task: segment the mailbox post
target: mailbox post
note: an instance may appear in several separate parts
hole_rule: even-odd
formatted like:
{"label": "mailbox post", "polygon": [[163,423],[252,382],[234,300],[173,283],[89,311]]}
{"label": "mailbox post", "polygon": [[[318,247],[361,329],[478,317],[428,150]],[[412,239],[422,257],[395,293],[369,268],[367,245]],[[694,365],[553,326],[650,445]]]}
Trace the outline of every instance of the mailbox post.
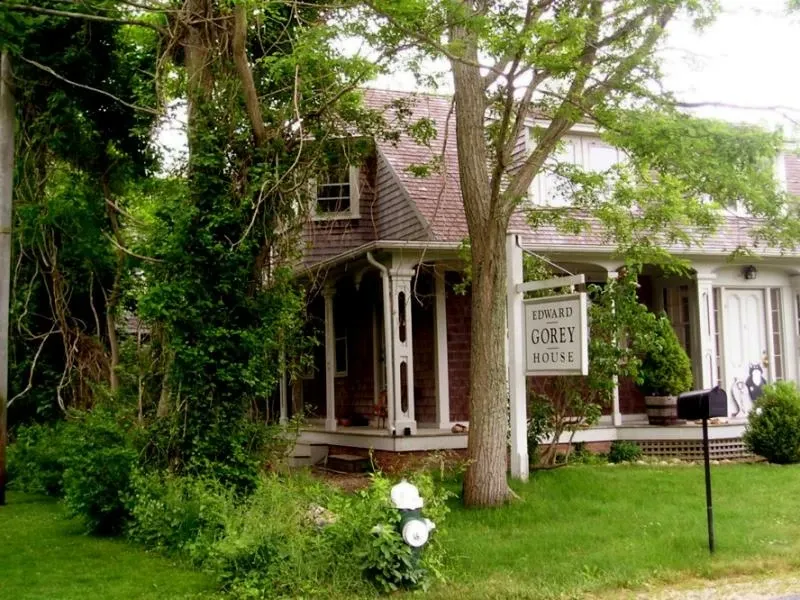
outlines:
{"label": "mailbox post", "polygon": [[702,420],[705,475],[705,482],[707,513],[709,552],[714,553],[715,545],[711,480],[709,440],[708,433],[708,418],[727,416],[727,393],[718,386],[712,389],[692,391],[679,395],[678,400],[678,418],[689,420]]}

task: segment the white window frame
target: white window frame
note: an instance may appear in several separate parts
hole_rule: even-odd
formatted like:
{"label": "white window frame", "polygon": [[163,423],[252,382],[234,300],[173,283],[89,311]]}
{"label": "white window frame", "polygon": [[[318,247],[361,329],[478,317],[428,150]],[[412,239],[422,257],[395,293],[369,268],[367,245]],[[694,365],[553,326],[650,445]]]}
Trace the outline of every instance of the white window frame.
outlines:
{"label": "white window frame", "polygon": [[312,211],[312,219],[315,221],[326,221],[352,219],[360,218],[360,191],[359,186],[360,170],[358,166],[349,165],[349,170],[350,202],[347,210],[332,212],[323,212],[319,211],[317,202],[318,188],[317,178],[313,178],[309,179],[309,186],[311,191]]}
{"label": "white window frame", "polygon": [[[610,148],[616,151],[619,163],[624,162],[625,156],[623,151],[606,143],[600,137],[589,135],[567,135],[561,141],[575,143],[575,154],[576,164],[586,171],[591,170],[590,159],[592,145],[599,145]],[[529,189],[529,198],[532,205],[542,207],[558,208],[570,206],[570,202],[548,202],[548,172],[540,172],[534,179]],[[528,146],[529,153],[533,148],[533,143],[529,139]]]}

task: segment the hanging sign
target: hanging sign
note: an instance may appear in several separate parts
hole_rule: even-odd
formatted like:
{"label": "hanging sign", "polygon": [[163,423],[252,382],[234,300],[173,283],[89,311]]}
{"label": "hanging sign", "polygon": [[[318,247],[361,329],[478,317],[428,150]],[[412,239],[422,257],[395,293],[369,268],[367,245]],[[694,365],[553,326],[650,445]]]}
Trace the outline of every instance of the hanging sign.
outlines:
{"label": "hanging sign", "polygon": [[588,347],[587,300],[585,292],[566,295],[562,295],[525,300],[523,304],[525,328],[526,368],[526,376],[588,375]]}

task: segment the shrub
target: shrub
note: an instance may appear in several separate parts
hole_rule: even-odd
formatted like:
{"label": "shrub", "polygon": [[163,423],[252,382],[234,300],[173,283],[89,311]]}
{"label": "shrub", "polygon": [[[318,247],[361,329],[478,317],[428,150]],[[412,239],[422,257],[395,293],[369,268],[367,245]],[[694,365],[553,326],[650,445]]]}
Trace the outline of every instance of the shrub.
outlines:
{"label": "shrub", "polygon": [[[397,531],[399,512],[392,507],[389,495],[392,482],[377,473],[370,488],[353,495],[345,495],[308,478],[264,476],[251,496],[237,505],[229,504],[222,517],[222,530],[209,550],[206,566],[216,574],[224,590],[235,598],[328,597],[333,589],[344,597],[362,596],[371,592],[425,587],[432,578],[439,576],[443,557],[436,534],[421,553],[414,553],[402,540]],[[445,502],[447,494],[437,489],[429,475],[418,475],[415,480],[426,503],[422,513],[440,526],[447,510]]]}
{"label": "shrub", "polygon": [[90,412],[74,413],[67,427],[68,441],[65,449],[64,462],[65,468],[63,478],[65,503],[72,515],[81,519],[90,532],[102,534],[116,534],[121,532],[130,514],[125,500],[129,497],[132,472],[138,461],[138,454],[134,446],[129,425],[118,413],[99,407]]}
{"label": "shrub", "polygon": [[755,407],[749,414],[744,440],[749,450],[765,458],[771,463],[786,464],[800,462],[800,392],[794,382],[781,381],[764,387],[762,396],[755,402]]}
{"label": "shrub", "polygon": [[650,347],[643,358],[640,371],[641,381],[641,389],[645,395],[654,396],[667,396],[676,395],[691,389],[693,384],[693,379],[690,359],[681,345],[666,315],[661,315],[655,322],[653,336]]}
{"label": "shrub", "polygon": [[538,463],[539,448],[540,444],[549,438],[553,433],[553,421],[554,413],[553,406],[549,398],[542,394],[534,393],[529,395],[528,404],[527,439],[528,454],[530,462],[534,464]]}
{"label": "shrub", "polygon": [[[356,502],[350,504],[351,511],[346,514],[350,520],[360,520],[360,524],[351,530],[358,543],[357,555],[363,574],[369,582],[382,592],[389,592],[404,589],[427,588],[432,579],[441,578],[441,570],[444,560],[444,549],[440,544],[438,534],[434,531],[422,551],[413,551],[403,540],[397,529],[401,514],[393,506],[390,500],[391,486],[396,483],[377,473],[369,488],[360,492]],[[436,485],[432,477],[424,472],[410,476],[410,482],[417,486],[425,503],[422,510],[422,516],[431,520],[439,529],[449,511],[446,502],[450,494]]]}
{"label": "shrub", "polygon": [[133,474],[129,495],[126,500],[131,516],[126,530],[128,537],[148,547],[176,553],[184,553],[196,564],[202,564],[207,557],[211,547],[221,534],[223,527],[223,516],[234,509],[234,497],[232,491],[214,480],[189,477],[181,477],[153,472],[147,473],[137,469]]}
{"label": "shrub", "polygon": [[63,482],[66,424],[61,422],[46,425],[38,424],[18,427],[14,442],[8,449],[8,467],[10,480],[15,488],[32,493],[40,493],[52,496],[61,496],[63,489]]}
{"label": "shrub", "polygon": [[628,441],[613,441],[608,454],[608,461],[612,463],[631,462],[639,460],[642,455],[642,450],[636,443]]}

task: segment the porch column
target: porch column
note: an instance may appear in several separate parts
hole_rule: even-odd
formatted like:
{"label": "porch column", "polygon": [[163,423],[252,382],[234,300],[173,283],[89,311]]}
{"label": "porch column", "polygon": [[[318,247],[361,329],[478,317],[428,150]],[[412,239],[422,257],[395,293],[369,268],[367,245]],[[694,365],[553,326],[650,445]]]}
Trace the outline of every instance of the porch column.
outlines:
{"label": "porch column", "polygon": [[414,391],[411,294],[411,281],[415,270],[407,268],[394,268],[390,270],[392,299],[391,305],[392,313],[393,347],[392,357],[393,363],[394,407],[394,426],[396,435],[403,436],[407,428],[413,436],[417,429],[414,411]]}
{"label": "porch column", "polygon": [[518,235],[510,234],[506,236],[507,284],[507,331],[508,377],[510,420],[510,461],[511,477],[527,482],[529,474],[529,458],[527,444],[527,401],[525,367],[525,352],[523,304],[523,294],[517,291],[517,284],[523,283],[523,255]]}
{"label": "porch column", "polygon": [[[615,427],[619,427],[623,424],[620,406],[619,381],[619,377],[615,374],[613,377],[612,400],[612,423]],[[607,281],[614,281],[618,279],[618,271],[613,271],[609,270],[607,273]],[[615,306],[612,302],[612,310],[615,310]],[[619,340],[614,340],[615,345]]]}
{"label": "porch column", "polygon": [[713,309],[713,283],[717,275],[713,273],[698,273],[696,277],[697,287],[697,304],[696,317],[698,321],[698,337],[697,342],[700,356],[695,361],[694,367],[697,373],[695,379],[700,388],[705,389],[713,387],[718,383],[716,379],[717,367],[717,361],[715,343],[716,326]]}
{"label": "porch column", "polygon": [[448,429],[450,425],[449,378],[449,371],[447,337],[446,294],[444,273],[437,272],[434,279],[435,285],[435,357],[437,412],[437,421],[439,429]]}
{"label": "porch column", "polygon": [[335,293],[335,286],[332,284],[326,284],[323,291],[325,311],[325,370],[326,392],[326,416],[325,427],[327,431],[336,431],[335,403],[335,341],[334,308],[333,301]]}
{"label": "porch column", "polygon": [[285,351],[281,349],[279,358],[280,366],[279,393],[279,423],[284,424],[288,422],[288,388],[286,366]]}

